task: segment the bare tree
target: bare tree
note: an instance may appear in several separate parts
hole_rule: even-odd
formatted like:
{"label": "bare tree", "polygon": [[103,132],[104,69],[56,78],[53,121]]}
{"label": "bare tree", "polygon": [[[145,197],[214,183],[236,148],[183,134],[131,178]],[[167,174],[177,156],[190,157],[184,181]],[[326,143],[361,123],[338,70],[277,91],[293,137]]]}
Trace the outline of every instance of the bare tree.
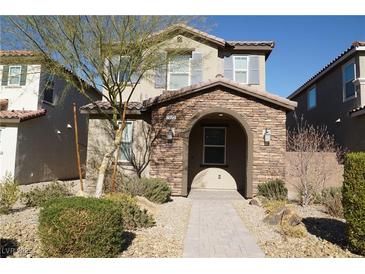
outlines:
{"label": "bare tree", "polygon": [[[142,77],[147,78],[153,77],[152,71],[157,68],[164,68],[170,59],[179,54],[184,48],[184,44],[171,46],[167,55],[162,55],[161,49],[166,47],[171,37],[179,31],[178,27],[173,33],[168,31],[160,31],[179,23],[194,19],[186,17],[150,16],[19,16],[16,17],[8,17],[13,34],[25,44],[27,48],[37,51],[42,60],[42,64],[53,74],[62,77],[70,84],[75,87],[93,103],[100,114],[104,114],[112,126],[115,133],[112,148],[104,154],[99,168],[95,196],[98,197],[102,194],[105,176],[112,157],[119,158],[119,148],[122,142],[124,128],[126,124],[125,120],[130,99]],[[106,113],[89,96],[89,86],[95,89],[102,90],[103,99],[109,103],[112,109],[112,114]],[[117,161],[115,161],[114,174],[115,179],[116,165]],[[117,120],[121,120],[120,125]]]}
{"label": "bare tree", "polygon": [[287,136],[287,150],[290,151],[296,152],[296,157],[291,158],[291,170],[289,171],[289,175],[297,177],[298,181],[295,186],[297,189],[300,197],[300,203],[304,206],[311,204],[315,199],[317,194],[323,189],[330,174],[330,169],[326,166],[325,155],[329,152],[340,155],[341,149],[336,143],[333,137],[328,132],[326,127],[316,127],[305,122],[302,118],[299,122],[296,118],[297,124],[295,129],[288,131]]}

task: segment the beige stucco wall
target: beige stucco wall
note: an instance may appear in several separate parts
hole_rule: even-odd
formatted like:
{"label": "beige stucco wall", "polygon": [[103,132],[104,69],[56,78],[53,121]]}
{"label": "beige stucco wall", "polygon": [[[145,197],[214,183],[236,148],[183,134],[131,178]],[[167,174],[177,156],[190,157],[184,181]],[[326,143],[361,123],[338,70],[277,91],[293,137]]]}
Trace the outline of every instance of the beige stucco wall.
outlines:
{"label": "beige stucco wall", "polygon": [[[186,36],[178,35],[182,37],[182,43],[177,44],[176,39],[177,36],[172,38],[161,46],[161,50],[171,48],[188,48],[203,54],[203,82],[215,78],[219,74],[224,75],[224,60],[223,56],[232,54],[232,52],[225,51],[210,43],[209,44],[202,40],[195,40]],[[163,93],[165,89],[156,89],[154,83],[154,71],[150,71],[141,80],[134,91],[130,100],[133,101],[142,101],[148,98],[157,96]],[[260,89],[265,90],[265,55],[262,53],[244,51],[246,52],[236,52],[233,54],[251,54],[259,56],[259,64],[260,72],[259,76],[260,80],[260,85],[251,85]],[[131,88],[127,88],[123,94],[123,101],[129,96]]]}

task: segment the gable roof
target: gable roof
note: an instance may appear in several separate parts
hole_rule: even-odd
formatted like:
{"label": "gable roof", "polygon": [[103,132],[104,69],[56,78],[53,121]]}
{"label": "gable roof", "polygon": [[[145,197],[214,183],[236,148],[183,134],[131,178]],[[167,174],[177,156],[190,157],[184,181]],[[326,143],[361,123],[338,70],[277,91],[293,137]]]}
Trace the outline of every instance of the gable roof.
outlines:
{"label": "gable roof", "polygon": [[148,99],[143,102],[144,107],[150,107],[171,101],[181,97],[186,96],[210,88],[219,86],[228,88],[239,92],[262,100],[282,107],[288,110],[294,110],[298,103],[287,99],[271,93],[264,91],[256,89],[247,85],[239,84],[230,80],[223,78],[217,78],[205,82],[194,85],[189,86],[175,91],[169,91],[165,92],[159,96]]}
{"label": "gable roof", "polygon": [[264,51],[267,58],[271,52],[275,45],[275,41],[227,41],[222,38],[212,35],[208,33],[192,27],[185,24],[176,24],[150,35],[153,37],[159,35],[163,33],[180,33],[181,35],[186,34],[190,35],[217,45],[218,47],[225,48],[232,50],[255,50]]}
{"label": "gable roof", "polygon": [[296,90],[287,97],[288,99],[292,99],[298,95],[303,91],[305,90],[320,78],[331,70],[340,63],[351,56],[357,51],[365,51],[365,41],[354,41],[351,46],[341,53],[326,65],[319,71],[308,80]]}

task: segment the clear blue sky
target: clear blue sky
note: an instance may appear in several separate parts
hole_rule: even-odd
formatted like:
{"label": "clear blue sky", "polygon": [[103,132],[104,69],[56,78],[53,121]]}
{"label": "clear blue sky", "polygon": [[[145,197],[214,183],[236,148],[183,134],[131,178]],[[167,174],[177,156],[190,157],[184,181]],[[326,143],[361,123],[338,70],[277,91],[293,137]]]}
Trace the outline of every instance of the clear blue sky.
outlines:
{"label": "clear blue sky", "polygon": [[274,40],[276,45],[267,61],[266,74],[266,86],[267,90],[276,94],[286,97],[339,54],[351,45],[352,41],[365,41],[365,16],[212,16],[207,19],[215,25],[208,31],[212,34],[227,40]]}

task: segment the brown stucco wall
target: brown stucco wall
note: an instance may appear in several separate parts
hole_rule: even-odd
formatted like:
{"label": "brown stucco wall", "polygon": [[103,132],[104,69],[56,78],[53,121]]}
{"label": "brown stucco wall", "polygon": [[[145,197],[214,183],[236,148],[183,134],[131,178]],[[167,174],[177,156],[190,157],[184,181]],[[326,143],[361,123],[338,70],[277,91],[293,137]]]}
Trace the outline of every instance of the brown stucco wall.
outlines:
{"label": "brown stucco wall", "polygon": [[[347,101],[343,102],[342,69],[342,65],[352,59],[349,58],[326,74],[315,83],[317,91],[317,105],[314,109],[307,110],[307,91],[304,91],[290,100],[299,102],[295,112],[291,112],[287,116],[287,125],[289,129],[295,128],[296,124],[294,117],[294,113],[300,118],[302,117],[307,122],[316,126],[326,126],[330,134],[334,136],[337,143],[343,147],[353,151],[365,151],[365,115],[351,118],[348,112],[360,105],[359,97],[351,99]],[[360,71],[359,56],[355,54],[354,58],[356,65],[356,73],[357,77],[361,76]],[[340,118],[340,122],[335,122]]]}
{"label": "brown stucco wall", "polygon": [[[286,115],[285,110],[266,102],[260,101],[259,99],[221,87],[215,87],[178,100],[167,105],[161,105],[152,110],[152,126],[161,128],[160,133],[152,148],[150,167],[150,177],[164,177],[172,186],[174,195],[186,195],[186,185],[184,185],[184,177],[187,172],[184,156],[186,149],[187,136],[189,132],[195,117],[201,112],[208,111],[212,108],[226,109],[237,114],[242,119],[248,124],[252,139],[252,183],[253,193],[255,193],[258,184],[266,181],[271,178],[284,178],[285,172],[285,165],[284,161],[286,146],[286,132],[285,123]],[[265,146],[262,135],[265,128],[270,129],[272,135],[270,145]],[[168,143],[166,139],[166,134],[168,127],[174,128],[175,134],[173,143]],[[166,125],[165,116],[171,113],[176,116],[176,120],[171,121]],[[252,193],[247,193],[247,197],[252,196]]]}

